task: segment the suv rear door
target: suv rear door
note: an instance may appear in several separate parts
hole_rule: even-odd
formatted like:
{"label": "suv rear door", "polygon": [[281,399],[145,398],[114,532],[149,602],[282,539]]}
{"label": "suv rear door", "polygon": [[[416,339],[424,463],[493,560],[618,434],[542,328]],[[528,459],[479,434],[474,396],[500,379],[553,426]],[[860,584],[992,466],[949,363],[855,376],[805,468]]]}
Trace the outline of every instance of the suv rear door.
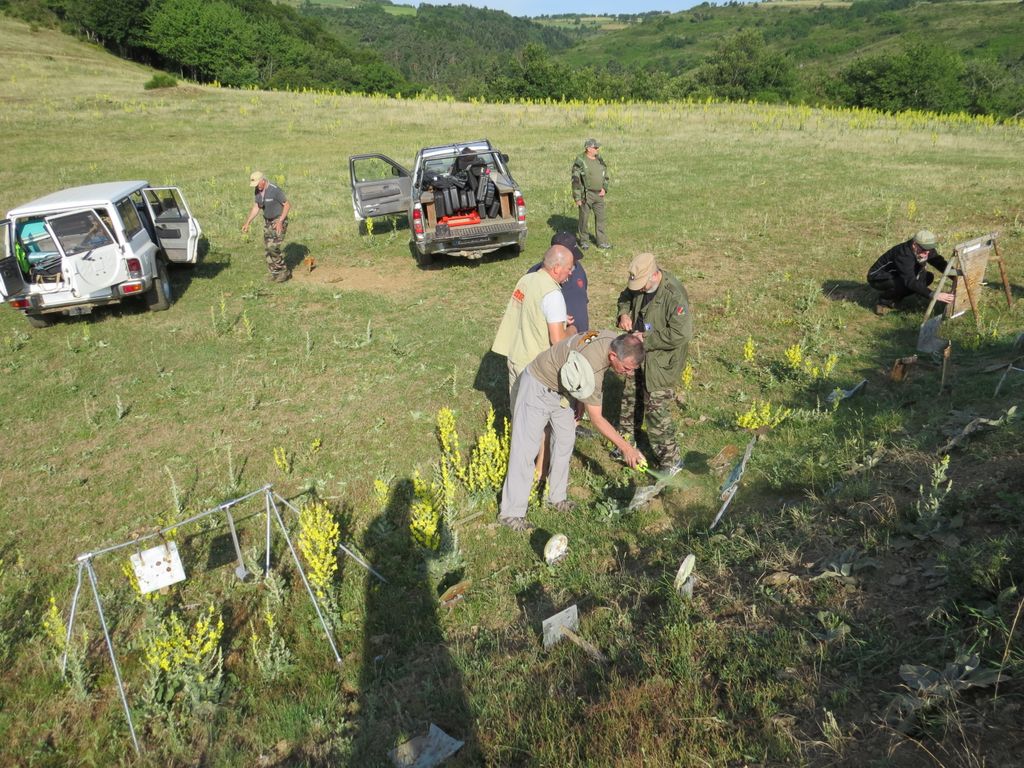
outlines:
{"label": "suv rear door", "polygon": [[364,154],[349,156],[349,166],[353,208],[357,221],[388,214],[407,213],[410,205],[412,180],[409,171],[396,162],[381,154]]}
{"label": "suv rear door", "polygon": [[0,224],[3,230],[3,250],[0,254],[0,297],[5,298],[17,295],[23,292],[25,288],[25,284],[22,271],[18,263],[14,250],[14,241],[12,228],[10,220],[4,219]]}
{"label": "suv rear door", "polygon": [[79,297],[111,289],[116,279],[116,273],[121,262],[122,250],[108,227],[94,210],[89,209],[51,216],[44,218],[46,228],[62,255],[65,273],[69,278],[72,290]]}
{"label": "suv rear door", "polygon": [[155,232],[158,243],[171,262],[192,264],[196,262],[201,229],[197,221],[191,214],[179,189],[175,187],[148,187],[143,190],[145,201],[155,226]]}

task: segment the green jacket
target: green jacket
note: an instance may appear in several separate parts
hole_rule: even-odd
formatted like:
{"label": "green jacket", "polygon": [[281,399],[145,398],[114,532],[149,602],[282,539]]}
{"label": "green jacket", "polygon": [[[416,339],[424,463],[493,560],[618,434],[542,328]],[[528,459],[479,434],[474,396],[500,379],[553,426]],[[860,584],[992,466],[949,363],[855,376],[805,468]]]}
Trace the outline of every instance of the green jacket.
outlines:
{"label": "green jacket", "polygon": [[674,389],[679,382],[686,361],[688,345],[693,335],[693,323],[687,292],[678,279],[663,269],[661,282],[647,307],[642,307],[644,292],[624,290],[618,299],[617,318],[625,314],[630,317],[636,330],[641,330],[638,326],[638,318],[643,310],[644,322],[651,327],[644,334],[646,357],[643,366],[647,391]]}
{"label": "green jacket", "polygon": [[592,162],[585,153],[578,156],[575,160],[572,167],[572,191],[574,202],[582,202],[587,191],[596,192],[603,190],[607,191],[610,175],[604,160],[599,154]]}

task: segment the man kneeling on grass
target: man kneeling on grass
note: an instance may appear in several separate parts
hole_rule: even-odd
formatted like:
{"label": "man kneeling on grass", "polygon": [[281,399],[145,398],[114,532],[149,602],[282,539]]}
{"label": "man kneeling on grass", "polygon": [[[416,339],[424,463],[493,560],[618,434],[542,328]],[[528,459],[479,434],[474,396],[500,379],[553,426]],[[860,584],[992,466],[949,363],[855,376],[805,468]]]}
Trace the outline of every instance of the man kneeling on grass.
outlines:
{"label": "man kneeling on grass", "polygon": [[602,415],[603,378],[609,368],[619,375],[631,376],[644,360],[643,342],[636,335],[590,331],[564,339],[538,355],[526,368],[520,377],[512,408],[512,429],[508,468],[503,488],[498,522],[517,531],[530,531],[533,527],[526,519],[529,498],[534,479],[534,462],[546,425],[551,424],[551,455],[547,489],[547,505],[559,512],[570,512],[574,506],[567,498],[569,464],[576,437],[573,399],[583,404],[594,428],[620,450],[626,463],[632,468],[642,461],[642,454],[626,441]]}
{"label": "man kneeling on grass", "polygon": [[[895,245],[878,258],[869,270],[867,280],[870,286],[880,293],[874,312],[879,315],[885,315],[907,296],[916,294],[930,300],[933,294],[929,287],[935,276],[925,268],[930,265],[941,272],[946,270],[947,262],[936,250],[936,237],[930,230],[920,230],[908,241]],[[951,303],[955,297],[950,292],[940,292],[934,296],[940,303]]]}

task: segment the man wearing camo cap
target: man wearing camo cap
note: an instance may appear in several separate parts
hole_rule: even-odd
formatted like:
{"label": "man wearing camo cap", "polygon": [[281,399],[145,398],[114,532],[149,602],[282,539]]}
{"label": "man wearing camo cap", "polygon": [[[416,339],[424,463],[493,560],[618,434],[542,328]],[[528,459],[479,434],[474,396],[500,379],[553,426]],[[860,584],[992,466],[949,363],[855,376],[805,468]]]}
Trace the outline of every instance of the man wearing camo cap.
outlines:
{"label": "man wearing camo cap", "polygon": [[584,152],[575,159],[572,168],[572,192],[574,201],[579,209],[577,238],[580,249],[587,249],[590,243],[589,228],[590,211],[593,211],[595,222],[595,237],[598,247],[606,250],[612,247],[605,231],[605,199],[610,178],[606,163],[599,155],[600,144],[595,138],[588,138],[584,144]]}

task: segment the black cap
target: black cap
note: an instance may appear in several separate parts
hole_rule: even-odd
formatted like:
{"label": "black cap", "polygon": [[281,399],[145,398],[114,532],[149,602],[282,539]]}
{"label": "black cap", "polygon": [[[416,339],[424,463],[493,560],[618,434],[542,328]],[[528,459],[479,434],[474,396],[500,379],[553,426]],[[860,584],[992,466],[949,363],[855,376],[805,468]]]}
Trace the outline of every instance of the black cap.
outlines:
{"label": "black cap", "polygon": [[575,235],[565,231],[556,233],[552,236],[551,245],[560,245],[569,249],[572,253],[574,258],[574,263],[580,260],[585,256],[579,247]]}

